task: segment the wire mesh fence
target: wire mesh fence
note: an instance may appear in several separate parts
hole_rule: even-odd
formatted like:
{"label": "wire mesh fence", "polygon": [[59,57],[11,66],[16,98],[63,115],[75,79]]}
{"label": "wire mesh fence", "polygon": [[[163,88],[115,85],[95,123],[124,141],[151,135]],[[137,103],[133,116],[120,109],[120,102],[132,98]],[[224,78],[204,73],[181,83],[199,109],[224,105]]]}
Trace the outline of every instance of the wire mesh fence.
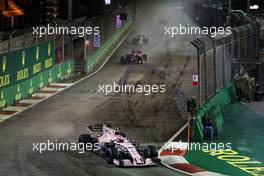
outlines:
{"label": "wire mesh fence", "polygon": [[258,56],[259,48],[259,27],[256,23],[252,23],[238,27],[232,29],[232,35],[218,35],[213,38],[208,36],[194,40],[192,43],[197,50],[197,59],[199,82],[198,90],[197,94],[198,100],[198,104],[201,105],[205,102],[219,90],[227,84],[237,78],[249,71],[245,65],[237,64],[242,60],[247,59],[251,63],[260,60]]}

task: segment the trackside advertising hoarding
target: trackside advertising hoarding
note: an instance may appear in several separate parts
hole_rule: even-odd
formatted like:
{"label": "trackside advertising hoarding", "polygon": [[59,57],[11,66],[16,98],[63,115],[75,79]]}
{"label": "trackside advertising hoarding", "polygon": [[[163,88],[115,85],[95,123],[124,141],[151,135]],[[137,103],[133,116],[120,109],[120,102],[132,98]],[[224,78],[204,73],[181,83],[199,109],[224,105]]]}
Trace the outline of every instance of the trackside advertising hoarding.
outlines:
{"label": "trackside advertising hoarding", "polygon": [[6,53],[0,55],[0,89],[15,85],[26,80],[31,78],[39,73],[51,68],[54,64],[54,42],[46,42],[48,43],[43,43],[29,48],[18,50]]}

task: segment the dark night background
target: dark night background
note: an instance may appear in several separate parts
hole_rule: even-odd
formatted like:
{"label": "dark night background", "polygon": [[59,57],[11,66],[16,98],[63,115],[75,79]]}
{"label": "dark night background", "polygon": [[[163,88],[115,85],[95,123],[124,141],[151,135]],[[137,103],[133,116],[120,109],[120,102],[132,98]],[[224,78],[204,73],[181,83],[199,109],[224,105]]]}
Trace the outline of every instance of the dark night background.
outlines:
{"label": "dark night background", "polygon": [[[49,23],[53,20],[68,19],[68,0],[0,0],[0,31],[5,31],[12,30],[16,28],[20,28],[18,29]],[[120,6],[127,4],[131,1],[136,1],[134,0],[111,0],[111,5],[105,5],[105,0],[72,0],[72,18],[76,18],[84,16],[88,18],[99,15],[108,11],[114,10]],[[264,8],[264,2],[261,0],[232,0],[232,9],[240,9],[247,12],[248,2],[252,5],[257,3],[260,7],[261,12]],[[5,17],[1,12],[8,10],[8,3],[11,1],[18,5],[18,7],[22,9],[25,15],[16,16],[12,17]],[[211,0],[212,3],[219,2],[224,3],[227,7],[228,0],[223,1],[217,0]],[[56,14],[56,18],[52,18],[54,14]],[[206,2],[210,2],[207,0],[200,0]],[[177,0],[174,1],[177,2]],[[151,3],[151,1],[148,2]]]}
{"label": "dark night background", "polygon": [[[0,30],[10,30],[11,26],[10,17],[4,17],[1,12],[1,11],[6,10],[11,10],[8,7],[8,1],[13,1],[23,10],[25,14],[20,16],[14,16],[14,22],[15,20],[14,28],[24,28],[37,25],[44,24],[50,22],[51,18],[52,18],[52,14],[57,14],[57,20],[64,19],[68,19],[68,0],[0,0],[0,26]],[[105,0],[95,0],[91,1],[83,0],[72,0],[72,17],[75,18],[86,16],[89,18],[95,16],[97,16],[101,14],[115,9],[122,5],[128,4],[132,0],[111,0],[111,5],[105,5]],[[54,13],[54,8],[57,9]],[[57,1],[57,3],[53,3]]]}

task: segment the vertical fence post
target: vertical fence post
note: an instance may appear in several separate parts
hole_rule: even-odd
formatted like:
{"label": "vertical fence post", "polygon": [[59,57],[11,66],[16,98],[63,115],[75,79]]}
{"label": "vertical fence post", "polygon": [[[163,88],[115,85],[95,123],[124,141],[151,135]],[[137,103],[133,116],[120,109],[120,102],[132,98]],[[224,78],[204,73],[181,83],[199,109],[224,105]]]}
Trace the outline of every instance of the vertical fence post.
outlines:
{"label": "vertical fence post", "polygon": [[48,34],[46,32],[45,37],[45,42],[47,42],[48,38]]}
{"label": "vertical fence post", "polygon": [[[85,32],[84,34],[84,38],[83,36],[84,40],[83,43],[83,47],[84,51],[83,49],[84,55],[83,62],[85,62],[87,58],[86,54],[87,56],[86,42],[87,38],[87,34]],[[85,22],[84,26],[87,27],[87,22],[85,19],[85,21],[84,24]],[[90,41],[89,40],[89,42],[90,42]]]}
{"label": "vertical fence post", "polygon": [[206,55],[206,51],[204,51],[203,54],[203,62],[204,68],[205,72],[204,70],[204,75],[205,89],[204,88],[205,92],[204,90],[205,94],[205,98],[207,101],[208,95],[208,91],[207,76],[207,71],[206,73],[207,69],[207,65],[206,60],[207,62]]}
{"label": "vertical fence post", "polygon": [[73,56],[73,43],[74,37],[70,35],[70,40],[69,38],[70,42],[70,59],[74,59]]}
{"label": "vertical fence post", "polygon": [[24,50],[25,46],[25,40],[26,36],[25,38],[26,34],[25,32],[23,35],[23,42],[22,47]]}
{"label": "vertical fence post", "polygon": [[197,95],[198,103],[198,109],[201,105],[201,75],[200,70],[201,72],[200,67],[200,50],[201,49],[197,48],[197,58],[198,72],[198,91]]}
{"label": "vertical fence post", "polygon": [[223,78],[222,82],[223,80],[222,87],[224,87],[225,83],[225,56],[226,58],[225,53],[226,55],[225,50],[225,41],[223,37],[222,39],[222,46],[223,44],[222,49],[222,66],[223,64],[222,71],[222,80]]}
{"label": "vertical fence post", "polygon": [[198,74],[197,72],[198,76],[198,85],[197,89],[198,87],[197,94],[197,101],[198,101],[197,105],[198,109],[201,105],[202,103],[202,92],[203,76],[205,75],[202,75],[201,64],[202,66],[201,61],[202,61],[201,56],[205,49],[204,48],[204,44],[199,38],[191,42],[194,47],[196,48],[197,54],[197,66]]}
{"label": "vertical fence post", "polygon": [[64,35],[62,35],[62,52],[61,50],[62,54],[62,62],[64,62],[65,58],[65,42]]}
{"label": "vertical fence post", "polygon": [[209,35],[209,39],[213,42],[213,61],[214,75],[214,93],[216,93],[217,87],[216,81],[217,77],[216,70],[216,51],[215,40],[211,37]]}
{"label": "vertical fence post", "polygon": [[233,55],[231,54],[235,52],[233,52],[233,47],[231,46],[234,46],[234,40],[232,36],[231,38],[230,44],[231,50],[230,48],[230,52],[229,56],[230,54],[231,66],[231,79],[232,81],[234,77],[234,73],[233,68],[234,68],[233,61],[234,58],[232,57]]}

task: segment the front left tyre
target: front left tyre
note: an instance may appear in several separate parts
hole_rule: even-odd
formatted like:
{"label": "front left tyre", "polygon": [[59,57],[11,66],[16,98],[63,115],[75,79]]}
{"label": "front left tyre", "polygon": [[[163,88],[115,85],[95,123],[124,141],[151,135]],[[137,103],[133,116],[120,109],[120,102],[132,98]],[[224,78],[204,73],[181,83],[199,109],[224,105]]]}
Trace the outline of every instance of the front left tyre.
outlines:
{"label": "front left tyre", "polygon": [[119,151],[114,147],[111,147],[107,148],[107,149],[105,153],[105,156],[108,164],[113,164],[113,160],[115,159],[119,159]]}

